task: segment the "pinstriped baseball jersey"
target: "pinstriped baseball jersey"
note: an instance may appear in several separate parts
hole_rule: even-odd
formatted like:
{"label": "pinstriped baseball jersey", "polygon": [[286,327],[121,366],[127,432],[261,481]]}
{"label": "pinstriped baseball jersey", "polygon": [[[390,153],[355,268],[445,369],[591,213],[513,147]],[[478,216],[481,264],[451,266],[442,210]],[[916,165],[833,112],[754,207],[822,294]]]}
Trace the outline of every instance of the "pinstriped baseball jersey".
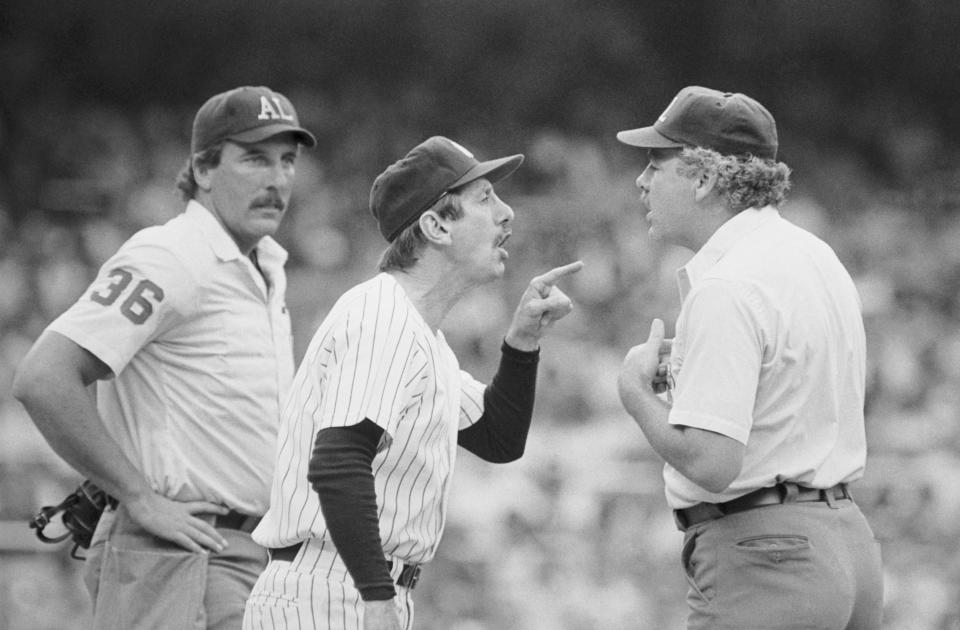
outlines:
{"label": "pinstriped baseball jersey", "polygon": [[254,540],[267,547],[284,547],[305,539],[327,537],[318,497],[306,479],[315,436],[322,428],[354,425],[368,418],[385,430],[373,464],[381,539],[386,555],[412,563],[426,563],[433,557],[444,526],[447,500],[457,446],[457,431],[477,421],[482,414],[484,385],[459,368],[459,363],[441,333],[430,329],[392,276],[384,272],[346,292],[336,303],[315,334],[294,379],[290,396],[283,410],[269,511],[253,534]]}

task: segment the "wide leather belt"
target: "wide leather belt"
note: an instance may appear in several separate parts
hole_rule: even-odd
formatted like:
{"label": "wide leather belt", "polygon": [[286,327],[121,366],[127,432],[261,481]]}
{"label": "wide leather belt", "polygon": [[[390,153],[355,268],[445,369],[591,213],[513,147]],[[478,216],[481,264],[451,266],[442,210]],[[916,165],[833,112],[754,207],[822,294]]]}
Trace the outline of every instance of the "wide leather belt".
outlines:
{"label": "wide leather belt", "polygon": [[[227,529],[240,531],[246,533],[252,533],[263,517],[248,515],[231,509],[227,514],[201,514],[197,516],[206,521],[214,527],[220,529]],[[117,509],[120,503],[108,496],[108,503],[112,509]]]}
{"label": "wide leather belt", "polygon": [[727,515],[766,506],[795,502],[826,502],[832,505],[835,500],[852,500],[846,483],[841,483],[827,489],[808,488],[791,482],[786,482],[774,486],[753,491],[730,501],[719,503],[699,503],[691,507],[673,511],[675,520],[679,529],[684,532],[690,527],[703,522],[720,518]]}
{"label": "wide leather belt", "polygon": [[[413,590],[419,581],[422,565],[405,564],[401,572],[396,580],[396,584]],[[269,552],[271,560],[278,560],[291,562],[298,554],[303,544],[303,541],[281,548],[270,548]],[[393,568],[388,561],[388,569]]]}

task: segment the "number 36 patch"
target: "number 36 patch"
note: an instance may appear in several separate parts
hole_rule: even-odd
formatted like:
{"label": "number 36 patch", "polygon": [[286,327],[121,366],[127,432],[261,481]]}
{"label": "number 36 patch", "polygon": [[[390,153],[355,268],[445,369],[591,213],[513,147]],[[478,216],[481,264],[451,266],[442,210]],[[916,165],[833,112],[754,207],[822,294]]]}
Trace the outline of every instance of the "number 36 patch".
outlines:
{"label": "number 36 patch", "polygon": [[[147,279],[143,279],[130,291],[120,305],[120,312],[134,324],[141,325],[153,314],[154,304],[151,299],[158,303],[164,299],[164,293],[161,287]],[[102,305],[109,306],[115,303],[121,295],[125,293],[133,278],[130,272],[121,268],[115,268],[108,273],[108,277],[113,278],[113,282],[101,290],[95,290],[91,292],[90,299]]]}

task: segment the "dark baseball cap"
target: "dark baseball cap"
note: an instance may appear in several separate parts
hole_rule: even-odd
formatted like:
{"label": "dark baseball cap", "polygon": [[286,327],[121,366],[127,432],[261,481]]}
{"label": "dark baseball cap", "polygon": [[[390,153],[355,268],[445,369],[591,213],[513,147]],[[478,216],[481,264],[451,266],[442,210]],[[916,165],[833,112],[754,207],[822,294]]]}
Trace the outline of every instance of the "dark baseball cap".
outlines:
{"label": "dark baseball cap", "polygon": [[446,194],[477,179],[485,178],[492,183],[507,177],[519,167],[525,157],[521,154],[480,162],[465,148],[446,137],[434,136],[417,145],[403,158],[391,165],[376,178],[370,191],[370,210],[378,222],[380,232],[388,242],[392,242],[398,234],[415,221]]}
{"label": "dark baseball cap", "polygon": [[757,101],[741,93],[722,92],[704,87],[690,86],[682,89],[652,126],[617,132],[617,139],[626,144],[643,148],[676,148],[688,146],[709,148],[725,155],[740,155],[751,154],[756,157],[775,159],[778,147],[778,139],[775,121],[769,111]]}
{"label": "dark baseball cap", "polygon": [[194,120],[190,153],[196,153],[225,140],[247,143],[255,143],[281,133],[293,133],[301,144],[311,148],[316,145],[315,137],[299,125],[297,114],[292,104],[285,96],[266,87],[243,86],[213,96],[199,109]]}

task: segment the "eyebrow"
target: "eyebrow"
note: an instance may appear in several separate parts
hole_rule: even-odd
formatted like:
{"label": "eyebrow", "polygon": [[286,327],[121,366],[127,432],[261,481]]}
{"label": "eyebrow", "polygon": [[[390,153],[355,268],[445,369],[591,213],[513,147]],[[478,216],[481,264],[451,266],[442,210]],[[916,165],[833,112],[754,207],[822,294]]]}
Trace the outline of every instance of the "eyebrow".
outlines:
{"label": "eyebrow", "polygon": [[653,148],[648,150],[647,155],[649,161],[654,162],[659,162],[663,160],[664,156],[663,152]]}
{"label": "eyebrow", "polygon": [[257,145],[255,144],[249,144],[235,143],[242,148],[242,155],[249,155],[264,154],[265,150]]}
{"label": "eyebrow", "polygon": [[492,191],[494,186],[489,182],[486,182],[474,187],[474,194],[478,196],[482,196],[482,195]]}
{"label": "eyebrow", "polygon": [[[269,154],[268,150],[256,144],[249,144],[235,143],[243,149],[241,156],[265,156]],[[286,157],[299,157],[299,147],[295,147],[281,153],[281,158]]]}
{"label": "eyebrow", "polygon": [[652,162],[662,163],[680,155],[681,151],[669,148],[652,148],[647,151],[648,160]]}

